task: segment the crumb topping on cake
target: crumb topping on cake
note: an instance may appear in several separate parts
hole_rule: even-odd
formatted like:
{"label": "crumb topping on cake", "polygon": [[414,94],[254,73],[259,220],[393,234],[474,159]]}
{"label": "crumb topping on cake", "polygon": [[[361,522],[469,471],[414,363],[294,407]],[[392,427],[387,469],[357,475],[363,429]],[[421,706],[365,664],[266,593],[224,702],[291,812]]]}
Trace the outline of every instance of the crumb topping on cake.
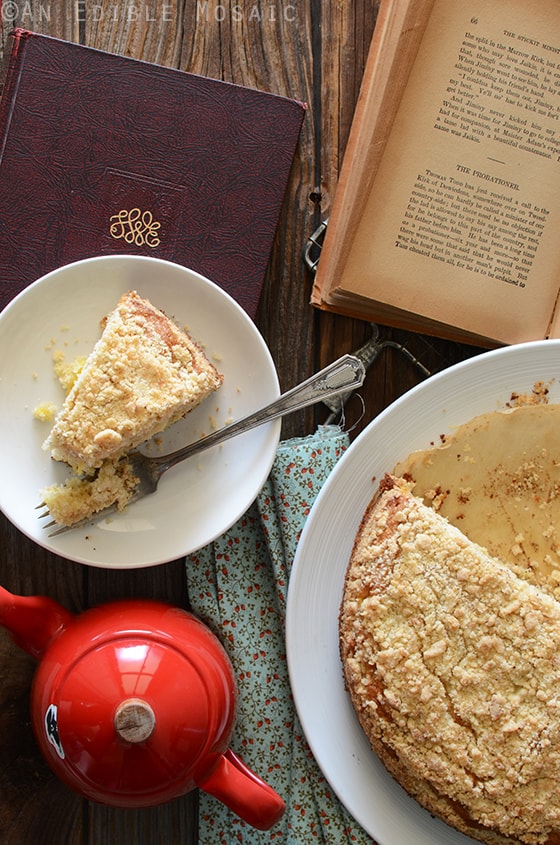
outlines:
{"label": "crumb topping on cake", "polygon": [[559,841],[560,815],[560,603],[542,589],[518,577],[507,564],[491,556],[411,493],[409,483],[387,476],[361,523],[347,573],[340,617],[340,646],[347,687],[363,728],[386,767],[422,805],[469,835],[490,843],[521,842],[534,845]]}
{"label": "crumb topping on cake", "polygon": [[97,468],[106,460],[113,460],[171,425],[195,407],[221,385],[223,378],[206,357],[199,345],[162,312],[132,291],[122,296],[117,306],[107,318],[101,337],[84,364],[59,413],[43,448],[51,452],[52,457],[78,467]]}

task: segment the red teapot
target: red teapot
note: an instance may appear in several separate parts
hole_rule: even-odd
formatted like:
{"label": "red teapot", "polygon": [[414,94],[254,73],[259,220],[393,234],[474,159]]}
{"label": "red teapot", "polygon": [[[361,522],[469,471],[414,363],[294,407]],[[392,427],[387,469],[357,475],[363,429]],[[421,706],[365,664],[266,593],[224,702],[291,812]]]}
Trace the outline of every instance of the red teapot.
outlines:
{"label": "red teapot", "polygon": [[75,616],[48,597],[18,597],[0,587],[0,623],[8,629],[16,643],[39,660],[31,691],[31,718],[36,739],[51,768],[65,783],[92,801],[125,808],[154,806],[180,796],[197,787],[218,798],[250,825],[263,830],[272,827],[284,813],[285,803],[273,789],[253,773],[228,746],[235,722],[237,691],[231,663],[218,638],[196,617],[181,609],[156,601],[134,600],[111,602]]}

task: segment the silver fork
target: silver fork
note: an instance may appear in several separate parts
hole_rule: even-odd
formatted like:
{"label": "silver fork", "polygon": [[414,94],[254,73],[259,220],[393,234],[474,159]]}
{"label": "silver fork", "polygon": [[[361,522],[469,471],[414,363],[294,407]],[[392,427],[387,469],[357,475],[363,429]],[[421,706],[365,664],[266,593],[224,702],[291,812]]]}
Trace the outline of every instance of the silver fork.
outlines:
{"label": "silver fork", "polygon": [[[253,413],[185,447],[166,455],[149,457],[135,450],[120,460],[128,462],[134,476],[139,479],[127,505],[132,503],[156,491],[160,479],[168,470],[191,457],[234,437],[287,414],[361,386],[364,382],[366,370],[362,361],[354,355],[345,355],[308,379],[283,394],[279,398]],[[112,505],[85,519],[68,526],[60,526],[48,536],[56,536],[72,529],[91,524],[117,512],[117,505]],[[50,515],[48,507],[42,502],[36,509],[44,508],[37,518],[42,519]],[[57,524],[53,519],[41,527],[47,529]]]}

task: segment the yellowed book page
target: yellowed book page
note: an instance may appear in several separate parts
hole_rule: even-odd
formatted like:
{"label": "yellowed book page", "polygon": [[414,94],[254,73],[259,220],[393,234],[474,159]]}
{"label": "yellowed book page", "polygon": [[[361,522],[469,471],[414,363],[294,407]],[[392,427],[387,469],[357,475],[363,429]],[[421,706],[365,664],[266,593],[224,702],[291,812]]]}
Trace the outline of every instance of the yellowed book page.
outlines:
{"label": "yellowed book page", "polygon": [[552,316],[560,277],[560,4],[555,0],[492,0],[471,0],[437,0],[339,286],[340,292],[350,291],[507,343],[546,337]]}
{"label": "yellowed book page", "polygon": [[315,304],[322,304],[325,296],[339,277],[340,271],[347,259],[352,235],[361,216],[380,161],[428,20],[434,0],[381,0],[359,95],[332,208],[329,213],[329,223],[321,250],[321,259],[318,265],[310,300]]}

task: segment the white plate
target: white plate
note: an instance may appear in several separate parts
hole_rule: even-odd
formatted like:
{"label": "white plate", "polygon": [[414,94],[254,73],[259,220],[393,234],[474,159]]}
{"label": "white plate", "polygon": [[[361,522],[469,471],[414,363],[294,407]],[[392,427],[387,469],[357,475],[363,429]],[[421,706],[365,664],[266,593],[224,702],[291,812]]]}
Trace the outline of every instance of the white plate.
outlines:
{"label": "white plate", "polygon": [[474,841],[430,816],[394,782],[374,755],[356,719],[344,687],[338,649],[338,614],[345,572],[359,523],[382,475],[412,451],[430,446],[441,434],[479,414],[503,407],[513,392],[530,392],[536,381],[550,382],[550,401],[560,402],[560,341],[542,341],[491,351],[452,367],[414,388],[381,413],[358,437],[338,463],[319,494],[303,530],[290,577],[287,608],[287,650],[291,682],[300,719],[312,751],[335,792],[352,815],[379,845],[465,845]]}
{"label": "white plate", "polygon": [[279,440],[280,421],[266,424],[173,468],[163,478],[156,493],[93,528],[77,529],[50,539],[40,525],[35,509],[41,488],[67,476],[67,468],[51,459],[41,446],[51,426],[33,418],[33,408],[47,401],[62,402],[63,392],[53,372],[52,349],[62,349],[68,361],[89,353],[98,337],[100,319],[114,308],[121,294],[132,288],[189,330],[225,378],[220,390],[169,430],[163,438],[162,452],[177,448],[275,399],[279,394],[277,374],[265,342],[244,310],[215,284],[188,269],[169,262],[142,256],[105,256],[78,262],[57,269],[28,287],[6,307],[0,316],[0,456],[2,477],[0,508],[21,531],[45,548],[65,558],[100,567],[131,568],[158,564],[182,557],[212,541],[236,521],[256,497],[270,470]]}

